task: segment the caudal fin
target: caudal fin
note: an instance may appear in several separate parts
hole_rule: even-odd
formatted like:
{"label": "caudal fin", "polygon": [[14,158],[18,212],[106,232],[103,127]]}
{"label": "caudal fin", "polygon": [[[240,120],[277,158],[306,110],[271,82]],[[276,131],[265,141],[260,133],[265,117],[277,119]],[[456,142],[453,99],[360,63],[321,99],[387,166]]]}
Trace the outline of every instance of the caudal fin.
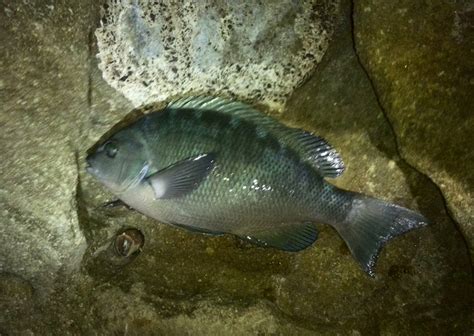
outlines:
{"label": "caudal fin", "polygon": [[359,194],[355,194],[352,203],[352,207],[343,223],[338,223],[335,227],[346,243],[354,257],[369,275],[374,276],[374,268],[379,254],[384,245],[393,238],[414,229],[425,226],[429,223],[425,217],[414,211],[376,199]]}

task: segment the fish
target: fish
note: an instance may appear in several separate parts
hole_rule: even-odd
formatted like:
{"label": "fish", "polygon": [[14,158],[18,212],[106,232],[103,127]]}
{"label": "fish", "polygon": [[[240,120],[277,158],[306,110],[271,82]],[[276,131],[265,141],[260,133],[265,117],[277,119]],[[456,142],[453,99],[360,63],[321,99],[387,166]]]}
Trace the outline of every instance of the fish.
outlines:
{"label": "fish", "polygon": [[122,127],[90,149],[86,158],[86,170],[122,201],[132,208],[163,223],[197,232],[215,235],[231,234],[257,245],[296,253],[311,246],[318,238],[316,223],[326,224],[334,228],[345,242],[354,258],[368,275],[374,276],[377,258],[384,245],[393,238],[412,230],[428,225],[428,219],[413,210],[359,193],[338,188],[326,180],[343,174],[345,167],[340,154],[323,138],[305,130],[290,127],[242,102],[213,96],[191,96],[172,101],[164,109],[148,111],[128,125]]}

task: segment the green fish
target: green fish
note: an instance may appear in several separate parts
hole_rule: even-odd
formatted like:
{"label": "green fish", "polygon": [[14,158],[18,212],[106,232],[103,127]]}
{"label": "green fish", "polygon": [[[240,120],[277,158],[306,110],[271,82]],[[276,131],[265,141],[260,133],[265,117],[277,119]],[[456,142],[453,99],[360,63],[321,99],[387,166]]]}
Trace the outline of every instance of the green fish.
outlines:
{"label": "green fish", "polygon": [[387,241],[410,230],[429,224],[425,217],[411,210],[354,192],[339,189],[327,182],[325,178],[335,178],[343,173],[344,165],[340,156],[326,140],[303,130],[289,127],[243,103],[220,98],[199,96],[184,98],[171,103],[165,109],[146,114],[128,126],[122,128],[98,146],[94,146],[87,158],[87,170],[126,204],[146,215],[168,224],[210,234],[232,234],[258,245],[289,251],[300,251],[312,245],[319,235],[314,223],[325,223],[335,228],[365,272],[373,276],[378,254]]}

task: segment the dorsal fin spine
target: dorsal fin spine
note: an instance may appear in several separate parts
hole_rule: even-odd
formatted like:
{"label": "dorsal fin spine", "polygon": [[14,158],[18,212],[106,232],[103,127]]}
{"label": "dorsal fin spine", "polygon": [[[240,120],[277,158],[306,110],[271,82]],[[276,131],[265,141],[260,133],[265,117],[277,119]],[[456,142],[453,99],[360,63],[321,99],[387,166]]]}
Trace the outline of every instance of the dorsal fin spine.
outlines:
{"label": "dorsal fin spine", "polygon": [[265,127],[268,132],[278,138],[279,141],[286,143],[299,154],[302,160],[308,163],[319,172],[322,176],[329,177],[336,177],[341,175],[344,170],[344,165],[342,159],[335,149],[324,139],[307,131],[288,127],[280,123],[271,117],[260,112],[246,104],[217,97],[203,96],[190,97],[182,98],[168,104],[167,109],[191,108],[202,110],[211,110],[231,114],[246,120],[258,123],[259,126]]}

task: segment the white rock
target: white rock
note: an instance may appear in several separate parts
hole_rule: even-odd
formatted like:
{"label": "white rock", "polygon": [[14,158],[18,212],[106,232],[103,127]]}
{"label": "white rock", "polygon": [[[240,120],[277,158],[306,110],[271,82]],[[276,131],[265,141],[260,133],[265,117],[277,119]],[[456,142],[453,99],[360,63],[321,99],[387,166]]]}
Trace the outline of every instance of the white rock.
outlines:
{"label": "white rock", "polygon": [[165,100],[188,93],[201,94],[217,94],[235,96],[241,99],[262,103],[280,111],[287,97],[305,78],[320,60],[324,54],[333,31],[335,19],[339,8],[339,1],[320,1],[316,0],[296,1],[285,0],[268,2],[242,1],[154,1],[139,0],[135,1],[109,1],[103,13],[102,24],[96,32],[98,42],[100,65],[105,81],[121,92],[136,106],[152,102]]}

